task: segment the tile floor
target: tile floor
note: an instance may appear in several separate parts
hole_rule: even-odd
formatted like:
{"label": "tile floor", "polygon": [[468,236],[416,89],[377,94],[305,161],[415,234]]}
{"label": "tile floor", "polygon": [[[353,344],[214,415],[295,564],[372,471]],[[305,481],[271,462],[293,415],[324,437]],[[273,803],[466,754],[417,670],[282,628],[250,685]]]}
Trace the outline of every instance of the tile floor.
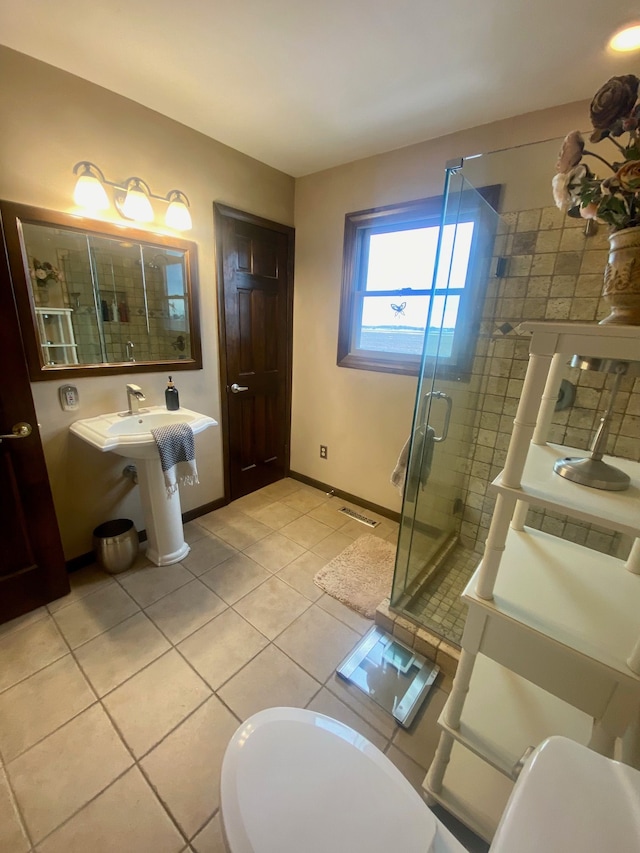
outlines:
{"label": "tile floor", "polygon": [[[313,708],[348,723],[380,747],[418,789],[437,743],[436,720],[444,702],[447,684],[439,685],[410,732],[402,730],[367,698],[335,677],[334,668],[372,624],[321,591],[312,582],[316,571],[366,529],[335,511],[345,503],[292,480],[284,480],[185,525],[191,551],[181,564],[160,568],[151,565],[142,554],[131,571],[112,577],[93,566],[71,575],[72,593],[44,608],[0,626],[0,850],[15,853],[137,852],[144,853],[222,852],[219,816],[219,776],[222,754],[235,728],[252,713],[274,704]],[[395,542],[398,526],[382,518],[374,533]],[[472,850],[486,850],[486,846],[454,824]]]}

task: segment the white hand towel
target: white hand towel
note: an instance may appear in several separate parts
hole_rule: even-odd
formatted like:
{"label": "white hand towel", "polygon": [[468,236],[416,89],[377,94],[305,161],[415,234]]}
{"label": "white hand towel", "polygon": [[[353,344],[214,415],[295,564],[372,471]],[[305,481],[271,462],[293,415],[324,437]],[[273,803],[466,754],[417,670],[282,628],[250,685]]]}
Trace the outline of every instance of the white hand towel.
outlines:
{"label": "white hand towel", "polygon": [[[430,474],[433,456],[435,433],[432,427],[428,425],[417,428],[414,435],[413,462],[405,499],[415,503],[419,486],[424,489]],[[401,495],[405,497],[405,487],[412,436],[410,436],[403,447],[391,477],[391,482],[398,490]]]}
{"label": "white hand towel", "polygon": [[393,486],[397,488],[401,496],[403,495],[410,447],[411,443],[411,436],[408,437],[401,451],[394,469],[391,475],[390,481]]}
{"label": "white hand towel", "polygon": [[[151,429],[158,448],[168,497],[172,496],[178,488],[178,482],[182,485],[193,485],[199,483],[195,460],[195,450],[194,435],[190,426],[184,422]],[[178,470],[178,464],[182,464],[182,470]]]}

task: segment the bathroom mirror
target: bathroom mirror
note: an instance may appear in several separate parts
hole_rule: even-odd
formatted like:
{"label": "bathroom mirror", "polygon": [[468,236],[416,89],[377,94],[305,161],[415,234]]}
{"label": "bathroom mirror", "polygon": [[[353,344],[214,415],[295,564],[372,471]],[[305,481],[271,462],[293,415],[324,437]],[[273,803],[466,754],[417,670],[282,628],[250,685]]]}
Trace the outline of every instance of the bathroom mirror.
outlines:
{"label": "bathroom mirror", "polygon": [[1,201],[2,227],[31,380],[157,370],[159,365],[173,370],[202,368],[198,309],[196,244],[180,238],[150,233],[118,225]]}

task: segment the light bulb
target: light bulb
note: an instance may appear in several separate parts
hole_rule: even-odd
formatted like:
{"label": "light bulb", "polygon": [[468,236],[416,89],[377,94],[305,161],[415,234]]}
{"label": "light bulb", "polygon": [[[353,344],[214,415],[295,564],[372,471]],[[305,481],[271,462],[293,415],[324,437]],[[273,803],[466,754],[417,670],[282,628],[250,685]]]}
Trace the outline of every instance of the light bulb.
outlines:
{"label": "light bulb", "polygon": [[616,52],[628,52],[640,49],[640,25],[632,25],[617,32],[609,41],[609,47]]}
{"label": "light bulb", "polygon": [[79,176],[74,191],[74,200],[77,205],[91,211],[99,211],[109,209],[109,200],[104,187],[98,178],[88,173]]}
{"label": "light bulb", "polygon": [[149,198],[139,185],[134,185],[128,189],[125,199],[122,205],[122,213],[129,219],[139,222],[148,222],[153,221],[154,216],[152,207]]}
{"label": "light bulb", "polygon": [[185,203],[178,198],[172,201],[169,205],[166,213],[165,220],[167,226],[176,230],[184,231],[192,229],[192,221],[189,210]]}

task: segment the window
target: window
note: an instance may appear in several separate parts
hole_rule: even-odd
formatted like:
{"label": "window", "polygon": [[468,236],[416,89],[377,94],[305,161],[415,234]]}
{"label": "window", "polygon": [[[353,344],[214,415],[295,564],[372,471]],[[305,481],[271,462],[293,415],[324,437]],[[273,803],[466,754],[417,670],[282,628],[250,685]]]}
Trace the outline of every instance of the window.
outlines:
{"label": "window", "polygon": [[173,263],[165,265],[165,271],[166,277],[165,284],[167,297],[168,315],[168,319],[166,323],[166,328],[184,332],[188,331],[187,327],[186,316],[187,307],[185,286],[182,265]]}
{"label": "window", "polygon": [[[470,372],[480,320],[493,238],[494,219],[476,193],[470,190],[456,194],[455,221],[445,221],[442,231],[438,272],[434,282],[435,264],[441,225],[443,198],[437,197],[347,214],[345,220],[344,261],[337,363],[341,366],[388,372],[418,374],[426,326],[438,333],[427,337],[427,358],[437,356],[442,375],[463,376]],[[491,203],[497,201],[500,187],[488,187],[479,192]]]}

